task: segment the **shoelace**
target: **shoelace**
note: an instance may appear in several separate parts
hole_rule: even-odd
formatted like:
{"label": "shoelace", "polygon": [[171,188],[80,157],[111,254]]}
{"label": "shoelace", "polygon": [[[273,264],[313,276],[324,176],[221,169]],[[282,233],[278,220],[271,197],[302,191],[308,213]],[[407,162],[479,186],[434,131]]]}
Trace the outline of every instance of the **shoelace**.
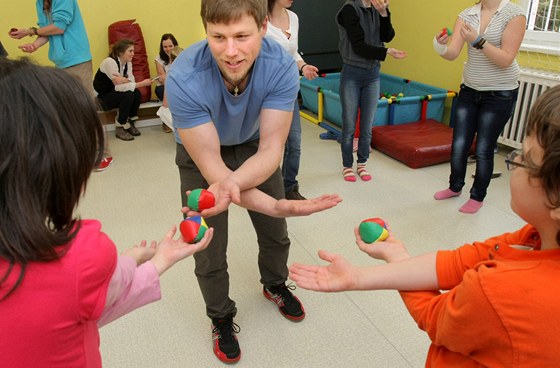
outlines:
{"label": "shoelace", "polygon": [[284,302],[291,302],[295,300],[295,299],[291,291],[296,289],[296,286],[291,283],[287,285],[281,285],[276,287],[270,288],[269,289],[271,292],[280,296]]}
{"label": "shoelace", "polygon": [[234,340],[234,333],[240,333],[240,327],[236,323],[231,320],[218,320],[212,332],[218,334],[218,337],[222,339],[222,341],[226,342]]}

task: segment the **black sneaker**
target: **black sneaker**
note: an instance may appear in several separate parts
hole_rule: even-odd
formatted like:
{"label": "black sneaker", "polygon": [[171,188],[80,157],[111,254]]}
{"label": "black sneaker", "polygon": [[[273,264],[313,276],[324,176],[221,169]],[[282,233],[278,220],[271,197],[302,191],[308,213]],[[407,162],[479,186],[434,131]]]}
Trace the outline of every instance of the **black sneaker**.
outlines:
{"label": "black sneaker", "polygon": [[263,287],[263,295],[268,299],[277,305],[279,310],[284,317],[292,321],[299,322],[305,318],[305,313],[304,308],[299,299],[295,296],[294,296],[290,290],[295,290],[295,285],[291,284],[287,286],[284,284],[272,287]]}
{"label": "black sneaker", "polygon": [[235,363],[240,360],[241,354],[236,334],[240,332],[240,328],[237,324],[233,322],[233,316],[229,316],[224,318],[212,318],[212,328],[213,350],[218,359],[225,363]]}
{"label": "black sneaker", "polygon": [[285,198],[288,200],[306,200],[306,198],[302,196],[299,192],[299,185],[295,185],[292,189],[286,192],[285,193]]}

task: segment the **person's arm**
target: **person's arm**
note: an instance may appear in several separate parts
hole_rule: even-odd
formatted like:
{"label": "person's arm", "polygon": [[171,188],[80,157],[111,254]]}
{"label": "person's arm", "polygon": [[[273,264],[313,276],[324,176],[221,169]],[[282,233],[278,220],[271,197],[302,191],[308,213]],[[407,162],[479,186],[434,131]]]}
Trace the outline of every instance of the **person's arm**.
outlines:
{"label": "person's arm", "polygon": [[[99,67],[100,71],[107,75],[107,77],[112,80],[115,86],[115,91],[120,92],[129,91],[133,91],[135,88],[135,83],[128,81],[128,82],[123,79],[119,72],[118,66],[114,59],[110,58],[104,59],[101,63]],[[130,70],[129,74],[132,74],[132,70]],[[118,78],[119,82],[115,82]]]}
{"label": "person's arm", "polygon": [[[216,206],[200,213],[204,216],[212,216],[225,210],[232,202],[246,208],[254,208],[253,204],[265,198],[259,194],[254,194],[260,191],[254,188],[271,176],[278,166],[280,161],[280,153],[276,153],[278,157],[273,159],[277,164],[270,165],[271,159],[265,157],[272,150],[267,139],[269,129],[261,130],[261,137],[257,153],[249,159],[235,172],[229,169],[222,160],[220,152],[220,146],[218,134],[213,123],[209,122],[189,129],[178,129],[179,136],[185,148],[201,172],[203,176],[210,185],[209,189],[216,197]],[[261,203],[262,208],[271,208],[272,204],[268,198],[266,203]],[[285,141],[289,127],[289,121],[283,134]],[[267,115],[264,109],[261,115],[261,120],[266,119]],[[262,161],[255,160],[247,162],[258,155]],[[258,170],[263,169],[258,173],[252,174],[253,169]],[[256,199],[250,199],[252,195],[257,195]],[[269,120],[266,125],[272,125]],[[264,174],[262,170],[267,170]],[[281,113],[290,114],[282,111]],[[246,199],[250,202],[245,203]]]}
{"label": "person's arm", "polygon": [[238,184],[241,191],[258,186],[271,176],[280,165],[284,147],[291,124],[293,111],[289,111],[269,109],[262,109],[260,116],[260,135],[259,146],[257,152],[243,163],[230,177],[234,181]]}
{"label": "person's arm", "polygon": [[464,24],[464,21],[458,17],[455,23],[453,30],[453,36],[449,37],[445,32],[442,36],[439,31],[437,35],[433,39],[434,48],[440,55],[443,58],[450,61],[455,60],[460,54],[465,43],[465,40],[461,37],[460,32]]}
{"label": "person's arm", "polygon": [[159,62],[157,60],[155,61],[156,71],[158,75],[158,81],[163,85],[165,84],[166,74],[164,66]]}
{"label": "person's arm", "polygon": [[34,42],[18,46],[18,48],[27,53],[32,53],[34,52],[48,42],[48,38],[46,37],[37,37]]}
{"label": "person's arm", "polygon": [[263,109],[261,113],[260,138],[259,148],[255,154],[247,160],[234,172],[227,168],[220,155],[220,146],[218,134],[214,126],[211,122],[187,129],[179,129],[179,135],[186,149],[208,183],[213,184],[227,179],[234,182],[238,187],[240,192],[256,187],[270,177],[279,166],[284,144],[290,127],[292,112],[268,109]]}
{"label": "person's arm", "polygon": [[[456,287],[446,293],[423,291],[425,292],[399,292],[409,312],[417,323],[419,328],[426,331],[431,341],[436,345],[466,356],[472,356],[480,353],[485,349],[504,352],[495,358],[496,366],[511,366],[511,337],[507,328],[509,327],[501,317],[487,295],[488,289],[495,287],[484,283],[480,274],[474,269],[465,274],[464,280]],[[500,284],[501,289],[506,286]]]}
{"label": "person's arm", "polygon": [[355,53],[365,58],[384,61],[386,59],[387,51],[386,47],[379,47],[367,44],[365,41],[365,34],[359,22],[359,17],[352,5],[345,5],[340,13],[338,22],[346,31],[352,48]]}
{"label": "person's arm", "polygon": [[438,284],[435,263],[437,253],[431,253],[381,265],[362,267],[354,266],[340,255],[321,250],[318,254],[322,260],[329,262],[328,266],[304,265],[295,262],[290,268],[290,277],[301,288],[318,291],[331,292],[354,290],[380,290],[384,289],[397,290],[438,290]]}
{"label": "person's arm", "polygon": [[379,14],[380,23],[380,27],[379,31],[380,33],[380,37],[383,42],[390,42],[394,38],[395,34],[391,21],[390,16],[390,12],[388,8],[389,4],[389,0],[376,0],[372,2],[373,6]]}
{"label": "person's arm", "polygon": [[176,226],[173,226],[159,244],[151,243],[150,247],[146,247],[146,241],[142,241],[141,245],[132,248],[124,252],[118,259],[116,268],[112,275],[107,294],[105,306],[97,325],[101,327],[138,308],[161,298],[159,278],[163,273],[179,261],[207,247],[213,237],[213,229],[209,228],[200,242],[193,244],[186,243],[181,235],[177,240],[173,240],[177,230]]}
{"label": "person's arm", "polygon": [[[502,35],[501,45],[500,49],[489,42],[485,42],[482,49],[480,50],[488,59],[501,68],[506,68],[510,66],[516,57],[522,42],[525,33],[526,19],[524,16],[517,16],[510,20],[506,26]],[[462,38],[470,45],[477,40],[478,32],[471,26],[463,22],[463,25],[460,30]]]}

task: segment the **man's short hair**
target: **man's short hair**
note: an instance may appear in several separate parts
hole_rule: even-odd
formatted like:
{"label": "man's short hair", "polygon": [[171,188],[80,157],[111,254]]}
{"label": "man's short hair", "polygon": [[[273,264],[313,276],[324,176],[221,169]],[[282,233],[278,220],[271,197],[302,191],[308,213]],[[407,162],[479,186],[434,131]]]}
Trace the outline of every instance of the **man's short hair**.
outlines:
{"label": "man's short hair", "polygon": [[267,0],[201,0],[201,17],[206,30],[207,23],[219,24],[217,23],[226,24],[226,25],[239,20],[242,16],[247,15],[253,17],[259,29],[263,23],[267,15]]}

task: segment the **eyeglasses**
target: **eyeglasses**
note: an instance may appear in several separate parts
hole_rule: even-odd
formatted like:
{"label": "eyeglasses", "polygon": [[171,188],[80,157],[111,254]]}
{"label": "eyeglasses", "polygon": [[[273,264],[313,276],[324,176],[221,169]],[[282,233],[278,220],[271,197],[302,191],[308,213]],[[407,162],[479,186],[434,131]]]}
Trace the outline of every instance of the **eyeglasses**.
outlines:
{"label": "eyeglasses", "polygon": [[518,150],[514,150],[509,153],[506,157],[505,161],[506,165],[508,171],[510,171],[517,167],[520,167],[528,169],[530,167],[520,162],[515,162],[516,157],[520,157],[522,162],[523,160],[523,150],[519,149]]}

